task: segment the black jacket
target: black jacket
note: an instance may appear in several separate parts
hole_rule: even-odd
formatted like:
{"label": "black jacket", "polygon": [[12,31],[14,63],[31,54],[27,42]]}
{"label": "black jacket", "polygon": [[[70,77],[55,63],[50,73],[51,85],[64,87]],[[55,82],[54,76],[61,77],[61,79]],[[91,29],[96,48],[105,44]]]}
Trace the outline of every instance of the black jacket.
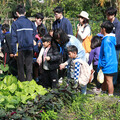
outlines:
{"label": "black jacket", "polygon": [[47,55],[48,56],[50,57],[50,61],[48,61],[48,66],[49,70],[54,70],[59,68],[61,56],[57,47],[52,47],[48,50]]}

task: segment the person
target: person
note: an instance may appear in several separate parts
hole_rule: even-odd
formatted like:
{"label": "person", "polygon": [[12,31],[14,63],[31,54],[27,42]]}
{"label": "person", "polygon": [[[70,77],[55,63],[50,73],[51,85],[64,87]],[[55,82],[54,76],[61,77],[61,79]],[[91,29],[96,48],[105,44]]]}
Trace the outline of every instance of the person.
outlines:
{"label": "person", "polygon": [[[69,57],[70,58],[68,63],[69,65],[70,66],[66,68],[70,70],[68,70],[69,72],[67,78],[71,80],[75,80],[74,81],[73,89],[74,88],[78,87],[78,81],[80,73],[81,65],[82,64],[78,61],[81,60],[79,56],[78,55],[78,50],[76,46],[72,45],[71,45],[67,48]],[[81,93],[84,94],[86,94],[86,91],[87,85],[83,86],[84,85],[80,85],[81,89]]]}
{"label": "person", "polygon": [[102,85],[102,91],[105,92],[106,92],[108,86],[108,94],[109,96],[113,96],[114,89],[113,82],[113,77],[117,71],[118,63],[117,59],[116,52],[115,48],[116,42],[115,34],[111,33],[111,30],[112,32],[114,26],[113,23],[111,23],[110,21],[106,21],[102,23],[101,26],[101,34],[105,35],[104,36],[102,40],[101,46],[99,59],[98,64],[98,72],[101,68],[104,74],[104,83]]}
{"label": "person", "polygon": [[[61,70],[65,68],[65,66],[69,63],[65,62],[68,60],[67,47],[70,47],[68,46],[73,45],[77,47],[78,51],[78,55],[81,59],[85,61],[86,60],[85,55],[85,51],[82,45],[78,39],[74,36],[72,35],[68,35],[61,29],[56,29],[55,31],[54,29],[53,38],[56,42],[57,42],[59,47],[60,47],[60,50],[61,56],[62,54],[60,68]],[[65,72],[64,70],[59,73],[59,78],[63,77],[65,76]]]}
{"label": "person", "polygon": [[89,58],[88,64],[91,65],[92,62],[93,64],[93,68],[95,72],[94,75],[94,80],[93,81],[95,82],[96,86],[95,90],[94,88],[93,91],[94,93],[99,94],[101,93],[101,88],[102,84],[100,84],[97,80],[97,70],[98,62],[100,51],[101,41],[102,41],[100,37],[101,37],[99,33],[98,36],[94,36],[91,41],[91,49],[92,49],[90,53]]}
{"label": "person", "polygon": [[56,19],[53,23],[53,30],[58,29],[56,28],[60,28],[67,34],[73,35],[73,33],[72,26],[69,20],[63,16],[63,8],[58,6],[59,7],[54,8],[53,12],[54,10],[54,14]]}
{"label": "person", "polygon": [[44,17],[42,13],[37,13],[35,16],[35,22],[33,22],[36,27],[36,31],[37,29],[37,28],[39,25],[44,27],[45,29],[45,34],[49,33],[47,32],[47,28],[44,26],[43,21]]}
{"label": "person", "polygon": [[43,85],[44,87],[49,88],[49,87],[52,88],[56,88],[58,83],[58,77],[57,70],[59,67],[59,63],[60,57],[61,57],[57,47],[55,43],[53,43],[52,38],[48,33],[46,36],[45,34],[42,38],[43,46],[37,59],[37,61],[39,65],[43,63],[43,75],[42,73],[43,77],[42,76]]}
{"label": "person", "polygon": [[36,46],[35,44],[33,48],[33,54],[34,52],[33,57],[33,77],[36,81],[38,84],[39,81],[39,77],[38,79],[39,73],[39,66],[37,62],[36,61],[36,60],[38,57],[40,51],[42,47],[42,39],[41,41],[42,38],[45,34],[45,28],[43,26],[39,25],[37,28],[37,30],[38,34],[35,36],[37,44],[36,42]]}
{"label": "person", "polygon": [[86,52],[86,59],[88,63],[89,54],[91,50],[90,46],[91,44],[92,35],[91,34],[91,29],[89,23],[89,14],[85,11],[83,11],[78,15],[79,19],[79,24],[77,24],[77,32],[78,30],[77,34],[77,38],[79,39],[83,46]]}
{"label": "person", "polygon": [[9,31],[9,25],[7,24],[3,24],[1,30],[2,28],[2,31],[4,38],[1,42],[2,47],[2,51],[4,55],[3,62],[4,60],[4,65],[7,64],[9,65],[9,69],[10,71],[9,72],[14,75],[17,76],[17,71],[16,73],[17,69],[17,64],[15,59],[13,58],[11,58],[10,54],[11,56],[11,33]]}
{"label": "person", "polygon": [[18,17],[16,13],[17,12],[12,12],[12,16],[15,22],[17,20],[18,18]]}
{"label": "person", "polygon": [[[11,30],[11,41],[12,55],[10,56],[16,56],[16,45],[18,42],[18,57],[17,61],[18,71],[18,79],[21,81],[26,81],[24,80],[31,81],[32,79],[32,70],[33,54],[33,42],[35,39],[36,28],[35,27],[31,21],[25,17],[25,13],[26,14],[24,6],[20,5],[18,5],[16,9],[16,13],[18,17],[18,19],[12,23]],[[26,79],[24,75],[25,74],[24,69],[24,68],[24,64],[26,68]]]}
{"label": "person", "polygon": [[52,38],[53,36],[53,31],[54,33],[53,29],[50,29],[49,32],[49,36],[50,34]]}
{"label": "person", "polygon": [[[120,23],[118,19],[116,18],[117,10],[116,8],[111,7],[107,9],[106,9],[105,13],[106,11],[107,20],[108,20],[112,23],[114,24],[114,29],[113,27],[112,33],[114,33],[116,38],[116,47],[117,59],[119,63],[119,59],[120,47],[120,33],[119,35],[120,31]],[[114,86],[117,86],[117,80],[118,74],[117,72],[113,79],[113,82]]]}

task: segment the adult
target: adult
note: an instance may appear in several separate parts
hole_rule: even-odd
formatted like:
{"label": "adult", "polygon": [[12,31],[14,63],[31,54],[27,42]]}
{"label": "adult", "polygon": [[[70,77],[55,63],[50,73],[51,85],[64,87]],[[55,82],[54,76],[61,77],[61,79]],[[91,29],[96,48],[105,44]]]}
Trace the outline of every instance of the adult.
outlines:
{"label": "adult", "polygon": [[54,11],[53,9],[54,13],[56,19],[53,24],[53,30],[58,29],[56,28],[60,28],[64,31],[65,31],[66,34],[70,34],[73,35],[72,25],[71,24],[69,20],[63,16],[63,8],[61,7],[56,7],[55,9],[54,7]]}
{"label": "adult", "polygon": [[90,48],[91,44],[91,38],[92,38],[90,25],[89,24],[89,14],[85,11],[83,11],[78,15],[79,19],[79,24],[77,26],[77,32],[78,30],[77,34],[77,38],[79,39],[83,46],[86,52],[86,57],[87,61],[88,61],[90,50],[91,52],[91,46]]}
{"label": "adult", "polygon": [[[114,26],[112,33],[114,33],[116,38],[116,49],[117,59],[119,63],[119,59],[120,45],[120,23],[118,19],[116,18],[117,10],[116,8],[111,7],[106,10],[106,14],[107,20],[108,20],[115,25]],[[113,79],[113,83],[115,87],[117,84],[117,78],[118,74],[117,72]]]}
{"label": "adult", "polygon": [[37,13],[35,16],[35,22],[34,23],[36,27],[36,31],[37,29],[37,28],[39,25],[44,27],[45,29],[45,34],[49,33],[47,32],[47,28],[44,26],[43,21],[44,17],[42,13]]}
{"label": "adult", "polygon": [[[68,62],[66,62],[65,61],[69,58],[67,57],[66,58],[67,55],[68,56],[67,51],[67,47],[70,47],[68,46],[73,45],[77,47],[78,51],[78,57],[83,60],[85,61],[86,57],[85,59],[85,51],[82,45],[78,39],[74,36],[72,35],[68,35],[61,29],[56,29],[53,34],[53,37],[57,43],[58,43],[61,48],[59,49],[62,51],[60,51],[63,56],[64,54],[63,58],[62,58],[64,61],[62,61],[62,64],[60,65],[60,69],[66,68],[65,67],[67,63],[68,65]],[[64,56],[66,57],[65,59],[64,60]],[[63,62],[65,62],[64,64]]]}
{"label": "adult", "polygon": [[25,9],[22,5],[18,5],[16,9],[16,13],[18,17],[18,19],[12,23],[11,30],[11,35],[12,39],[11,39],[12,55],[10,56],[16,56],[16,45],[18,42],[18,58],[17,62],[18,68],[18,79],[21,81],[25,81],[25,78],[24,73],[25,75],[24,68],[24,64],[26,68],[26,80],[28,81],[32,80],[32,70],[33,54],[33,40],[35,39],[34,36],[35,38],[36,29],[32,22],[28,19],[25,17],[26,11],[25,13]]}

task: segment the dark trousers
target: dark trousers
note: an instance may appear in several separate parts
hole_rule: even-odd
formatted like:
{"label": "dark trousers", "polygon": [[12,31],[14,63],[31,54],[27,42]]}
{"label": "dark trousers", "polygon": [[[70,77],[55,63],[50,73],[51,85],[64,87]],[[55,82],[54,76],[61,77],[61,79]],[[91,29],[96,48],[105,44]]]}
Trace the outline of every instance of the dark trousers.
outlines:
{"label": "dark trousers", "polygon": [[95,83],[97,88],[100,89],[102,85],[102,84],[97,81],[97,65],[93,65],[93,69],[95,70],[94,76],[94,80],[93,80]]}
{"label": "dark trousers", "polygon": [[[21,81],[26,81],[24,80],[31,81],[32,79],[32,69],[33,55],[33,50],[21,50],[23,51],[18,51],[18,58],[17,62],[18,68],[18,79]],[[25,80],[25,75],[24,66],[25,65],[26,74],[26,78]]]}
{"label": "dark trousers", "polygon": [[49,88],[56,88],[58,83],[58,78],[57,69],[53,70],[43,70],[42,79],[43,87],[47,88],[51,87]]}

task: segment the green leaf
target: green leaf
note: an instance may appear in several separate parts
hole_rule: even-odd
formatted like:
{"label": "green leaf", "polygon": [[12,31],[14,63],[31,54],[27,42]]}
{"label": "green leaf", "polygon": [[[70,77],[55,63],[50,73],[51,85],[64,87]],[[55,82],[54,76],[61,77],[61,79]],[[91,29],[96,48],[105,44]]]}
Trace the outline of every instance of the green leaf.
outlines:
{"label": "green leaf", "polygon": [[18,81],[18,85],[20,89],[24,89],[24,86],[22,82]]}
{"label": "green leaf", "polygon": [[26,101],[31,98],[31,96],[21,95],[21,102],[24,104],[26,104]]}
{"label": "green leaf", "polygon": [[9,108],[15,108],[15,106],[14,105],[6,104],[6,106],[4,107]]}
{"label": "green leaf", "polygon": [[7,75],[9,76],[6,76],[3,80],[4,83],[8,85],[6,86],[9,86],[13,83],[17,84],[17,78],[16,77],[12,75]]}
{"label": "green leaf", "polygon": [[45,95],[47,92],[47,90],[41,86],[39,85],[38,87],[37,85],[36,92],[41,95]]}
{"label": "green leaf", "polygon": [[0,69],[4,72],[8,71],[9,69],[9,67],[6,63],[5,67],[2,63],[0,66]]}
{"label": "green leaf", "polygon": [[9,91],[12,93],[14,93],[16,91],[17,87],[17,86],[14,82],[12,85],[8,87]]}

